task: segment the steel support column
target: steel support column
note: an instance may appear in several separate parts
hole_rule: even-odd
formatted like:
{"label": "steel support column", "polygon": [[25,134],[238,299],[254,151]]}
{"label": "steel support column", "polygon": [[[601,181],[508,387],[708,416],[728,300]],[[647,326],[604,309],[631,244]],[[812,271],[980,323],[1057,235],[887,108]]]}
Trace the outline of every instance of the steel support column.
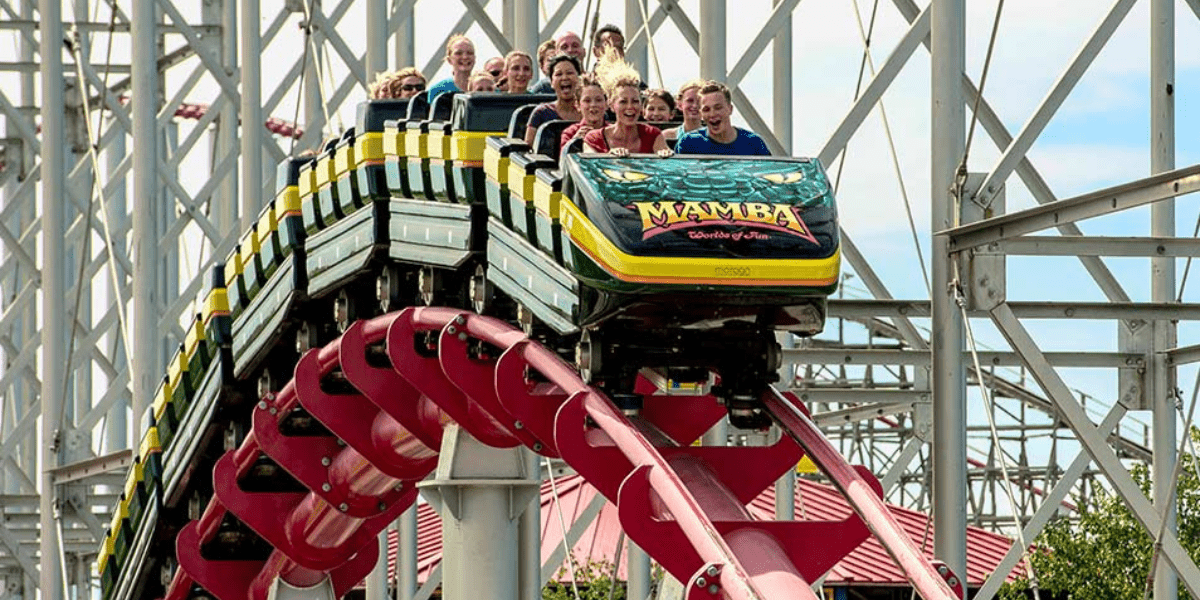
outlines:
{"label": "steel support column", "polygon": [[[202,2],[202,18],[204,23],[218,25],[222,28],[222,34],[214,46],[218,51],[221,64],[232,72],[237,67],[237,7],[234,0],[223,0],[219,2]],[[239,170],[235,162],[222,174],[214,171],[210,172],[210,177],[223,177],[219,192],[214,194],[210,202],[210,212],[214,224],[222,235],[229,235],[237,223],[237,207]],[[237,108],[228,97],[221,105],[212,136],[213,141],[210,164],[212,168],[219,166],[225,157],[238,152],[238,119]]]}
{"label": "steel support column", "polygon": [[523,455],[523,448],[500,449],[484,445],[458,426],[449,424],[445,430],[435,478],[418,484],[423,494],[441,513],[443,526],[443,597],[449,600],[464,600],[482,595],[495,600],[517,600],[519,591],[518,551],[520,540],[518,521],[532,497],[537,497],[539,489],[537,479],[528,472],[529,463]]}
{"label": "steel support column", "polygon": [[395,0],[399,5],[398,14],[402,24],[394,31],[395,65],[397,69],[416,65],[415,42],[415,28],[414,24],[415,18],[413,6],[415,2],[411,0]]}
{"label": "steel support column", "polygon": [[[1172,533],[1177,531],[1175,493],[1168,496],[1173,484],[1177,449],[1175,375],[1174,367],[1169,363],[1165,352],[1176,345],[1176,326],[1171,320],[1155,320],[1153,324],[1153,351],[1150,367],[1153,420],[1153,496],[1155,507],[1166,521],[1164,531]],[[1175,128],[1173,91],[1175,72],[1175,21],[1173,0],[1152,0],[1150,7],[1150,39],[1151,175],[1175,169]],[[1175,300],[1175,258],[1154,256],[1151,260],[1151,293],[1153,302],[1171,302]],[[1151,204],[1151,235],[1162,237],[1175,236],[1175,202],[1173,198]],[[1178,577],[1166,560],[1156,562],[1153,590],[1155,600],[1177,599]]]}
{"label": "steel support column", "polygon": [[[955,299],[958,284],[947,236],[934,234],[932,238],[932,321],[935,325],[931,332],[934,435],[932,456],[933,476],[934,555],[943,561],[960,577],[966,576],[966,510],[967,506],[965,369],[963,364],[964,326]],[[964,0],[933,0],[931,18],[932,86],[931,230],[936,232],[958,225],[958,205],[956,171],[965,149],[965,109],[961,83],[965,65],[965,20]]]}
{"label": "steel support column", "polygon": [[625,0],[625,26],[624,30],[627,43],[626,60],[633,65],[644,81],[650,82],[650,74],[648,60],[648,50],[651,33],[647,27],[646,34],[647,44],[640,45],[636,48],[629,48],[628,42],[645,24],[642,16],[646,8],[646,0]]}
{"label": "steel support column", "polygon": [[651,572],[651,564],[649,556],[631,540],[626,537],[627,553],[626,562],[627,578],[627,591],[626,598],[630,600],[646,600],[650,595]]}
{"label": "steel support column", "polygon": [[[773,123],[775,136],[789,155],[793,152],[793,109],[792,26],[792,18],[789,14],[786,24],[781,27],[773,41]],[[774,5],[778,6],[784,0],[774,0]]]}
{"label": "steel support column", "polygon": [[[538,0],[510,0],[514,3],[513,10],[513,19],[514,23],[512,40],[514,49],[525,51],[535,58],[536,63],[537,48],[540,42],[540,37],[538,6]],[[538,67],[535,65],[535,76]]]}
{"label": "steel support column", "polygon": [[[304,102],[304,131],[323,130],[327,124],[325,118],[325,111],[318,65],[322,64],[323,58],[324,37],[320,29],[313,24],[312,20],[308,18],[307,23],[310,33],[306,38],[308,57],[306,62],[303,76]],[[321,0],[312,1],[313,11],[318,11],[322,9]],[[316,137],[316,142],[313,146],[319,146],[324,138],[323,133]]]}
{"label": "steel support column", "polygon": [[41,324],[42,361],[40,396],[42,406],[41,437],[39,446],[40,492],[40,597],[44,600],[57,600],[64,597],[62,556],[59,549],[57,492],[50,470],[58,465],[62,405],[66,399],[66,357],[65,244],[66,173],[65,90],[62,54],[62,8],[60,0],[40,0],[41,110],[42,129],[41,168],[42,285]]}
{"label": "steel support column", "polygon": [[[15,328],[17,336],[13,343],[19,348],[29,343],[38,336],[35,302],[30,302],[22,312],[19,325]],[[34,435],[30,434],[20,445],[19,465],[29,480],[36,480],[37,464],[39,454]],[[12,413],[34,411],[39,392],[31,382],[17,381],[13,388],[16,405]],[[18,227],[23,228],[31,225],[38,218],[36,198],[31,191],[29,196],[22,200],[16,219]],[[20,74],[21,87],[20,92],[21,106],[30,107],[35,106],[35,79],[33,71]],[[22,143],[21,173],[27,178],[34,163],[35,153],[31,143]],[[20,60],[33,62],[35,51],[33,42],[24,36],[18,36],[18,53]],[[23,269],[18,263],[14,280],[18,286],[24,281],[38,277],[38,273],[27,267]],[[20,2],[21,18],[33,21],[35,2],[29,0]],[[10,478],[6,490],[10,493],[21,493],[22,485],[18,478]],[[32,238],[20,247],[31,256],[36,253],[36,242]],[[26,589],[33,590],[33,583],[31,579],[26,585]]]}
{"label": "steel support column", "polygon": [[396,600],[414,600],[418,589],[417,572],[418,531],[417,508],[415,504],[402,514],[399,520],[399,531],[396,555]]}
{"label": "steel support column", "polygon": [[159,259],[158,240],[155,234],[158,210],[158,133],[156,115],[158,77],[155,50],[157,31],[154,3],[140,2],[132,7],[131,23],[133,160],[134,196],[132,223],[134,251],[133,296],[132,338],[131,393],[133,412],[131,422],[131,443],[136,444],[142,430],[142,418],[148,403],[152,399],[161,373],[159,361],[162,353],[158,324]]}
{"label": "steel support column", "polygon": [[[797,468],[792,468],[777,481],[774,486],[775,498],[774,512],[776,520],[785,521],[794,520],[795,495]],[[776,332],[775,337],[785,355],[782,364],[778,371],[780,382],[777,386],[781,389],[788,389],[794,386],[797,378],[796,369],[797,365],[795,359],[788,359],[786,352],[795,350],[796,338],[793,334],[785,332]],[[770,431],[770,442],[775,443],[786,433],[777,425],[773,425]],[[790,149],[790,134],[785,142]],[[790,26],[789,24],[788,45],[790,49]],[[790,74],[790,59],[788,69]],[[790,89],[790,80],[787,85]],[[790,131],[790,118],[788,124]]]}
{"label": "steel support column", "polygon": [[[541,498],[540,493],[530,496],[518,521],[519,548],[518,553],[518,598],[540,598],[542,585],[541,571]],[[521,447],[521,453],[524,458],[526,471],[529,478],[535,479],[540,492],[541,478],[541,457],[527,448]]]}
{"label": "steel support column", "polygon": [[388,572],[388,530],[386,529],[377,536],[379,551],[379,559],[372,570],[367,576],[365,582],[365,600],[389,600],[387,576]]}
{"label": "steel support column", "polygon": [[705,79],[724,82],[727,77],[726,44],[726,0],[700,0],[699,34],[700,76]]}
{"label": "steel support column", "polygon": [[[130,407],[128,401],[118,400],[113,405],[109,412],[105,429],[105,452],[113,452],[130,447],[128,411]],[[113,229],[125,220],[128,213],[125,186],[117,186],[108,198],[106,218]],[[127,156],[125,134],[115,135],[105,152],[106,168],[105,180],[112,180],[114,173]],[[118,328],[109,333],[105,342],[105,350],[112,358],[115,365],[123,364],[124,350],[123,340]],[[113,278],[108,276],[105,288],[105,306],[114,306],[123,301],[119,290],[113,288]],[[118,255],[125,255],[126,249],[122,238],[115,238],[113,252]],[[116,126],[110,118],[109,127]],[[109,265],[110,269],[115,269],[117,265]]]}
{"label": "steel support column", "polygon": [[240,211],[240,231],[248,230],[254,223],[263,201],[263,160],[264,122],[261,93],[261,61],[262,47],[260,17],[260,3],[256,0],[240,0],[241,80],[241,161],[243,181]]}
{"label": "steel support column", "polygon": [[366,75],[365,79],[368,83],[374,81],[377,74],[388,70],[387,44],[388,34],[387,26],[388,18],[387,0],[367,0],[366,5],[366,13],[365,20],[367,39],[366,58],[365,56]]}

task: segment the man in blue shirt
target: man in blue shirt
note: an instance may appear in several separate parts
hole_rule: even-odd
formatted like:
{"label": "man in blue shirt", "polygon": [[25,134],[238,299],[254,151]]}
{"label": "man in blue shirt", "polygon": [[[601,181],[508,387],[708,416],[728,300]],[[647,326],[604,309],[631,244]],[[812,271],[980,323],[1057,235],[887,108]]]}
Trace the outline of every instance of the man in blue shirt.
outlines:
{"label": "man in blue shirt", "polygon": [[722,84],[710,81],[699,90],[701,119],[706,123],[706,127],[680,136],[675,149],[676,154],[741,155],[771,155],[770,151],[761,137],[750,131],[733,126],[731,122],[732,108],[729,89]]}

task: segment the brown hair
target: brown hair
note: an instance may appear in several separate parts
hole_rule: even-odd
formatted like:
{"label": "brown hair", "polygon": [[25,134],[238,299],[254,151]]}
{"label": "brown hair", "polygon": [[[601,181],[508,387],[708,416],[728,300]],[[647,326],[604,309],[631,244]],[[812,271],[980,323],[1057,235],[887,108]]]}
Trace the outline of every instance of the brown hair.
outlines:
{"label": "brown hair", "polygon": [[674,115],[676,106],[675,99],[667,90],[659,88],[660,89],[652,89],[648,90],[643,93],[643,100],[646,104],[650,98],[657,98],[663,101],[667,106],[670,113]]}
{"label": "brown hair", "polygon": [[539,45],[537,52],[538,64],[539,69],[547,76],[550,74],[548,68],[548,61],[552,54],[556,49],[556,45],[555,40],[551,39]]}
{"label": "brown hair", "polygon": [[583,90],[589,87],[595,87],[600,88],[602,94],[606,94],[603,86],[595,75],[590,73],[585,73],[579,76],[580,85],[579,89],[580,91],[576,98],[577,102],[583,95]]}
{"label": "brown hair", "polygon": [[698,93],[701,95],[705,95],[719,92],[723,94],[726,102],[731,103],[731,95],[729,89],[724,84],[709,80],[700,89]]}

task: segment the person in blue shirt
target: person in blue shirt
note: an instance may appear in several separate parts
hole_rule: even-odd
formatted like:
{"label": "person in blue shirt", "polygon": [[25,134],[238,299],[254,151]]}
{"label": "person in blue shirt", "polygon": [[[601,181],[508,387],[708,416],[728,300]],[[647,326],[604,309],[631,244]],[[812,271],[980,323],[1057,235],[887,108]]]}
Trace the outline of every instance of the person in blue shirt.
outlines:
{"label": "person in blue shirt", "polygon": [[705,128],[683,134],[679,138],[674,151],[678,154],[739,155],[761,155],[766,156],[771,154],[762,138],[750,131],[733,126],[731,122],[732,108],[729,89],[722,84],[710,81],[700,88],[700,117],[706,124]]}
{"label": "person in blue shirt", "polygon": [[467,89],[469,79],[475,66],[475,49],[473,44],[466,36],[458,34],[450,37],[447,43],[445,61],[451,67],[452,73],[451,77],[437,82],[428,88],[427,95],[430,104],[439,95],[445,92],[459,92]]}
{"label": "person in blue shirt", "polygon": [[543,42],[538,48],[537,56],[539,69],[543,77],[536,82],[530,85],[528,93],[554,93],[551,83],[551,75],[549,62],[555,53],[556,43],[554,39]]}

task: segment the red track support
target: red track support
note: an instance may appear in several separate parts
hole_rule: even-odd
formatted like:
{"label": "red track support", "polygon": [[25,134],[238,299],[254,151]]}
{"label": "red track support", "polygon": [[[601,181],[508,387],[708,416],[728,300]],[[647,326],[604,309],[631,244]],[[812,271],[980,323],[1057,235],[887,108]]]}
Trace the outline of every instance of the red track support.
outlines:
{"label": "red track support", "polygon": [[[454,421],[485,444],[506,448],[522,444],[545,456],[561,456],[615,505],[626,533],[688,587],[688,598],[815,598],[809,586],[874,530],[928,600],[954,597],[936,569],[895,538],[902,535],[884,509],[875,477],[848,466],[793,404],[772,393],[764,401],[792,436],[766,448],[702,448],[689,445],[725,414],[714,397],[657,397],[644,379],[636,389],[646,397],[640,417],[626,418],[606,396],[583,382],[574,368],[503,321],[448,308],[414,308],[352,325],[337,341],[302,356],[293,379],[276,395],[264,396],[254,409],[253,430],[241,447],[219,460],[213,477],[216,494],[202,518],[184,528],[177,542],[180,567],[167,598],[183,598],[194,581],[220,600],[263,599],[276,576],[299,588],[317,584],[329,573],[338,594],[362,578],[377,558],[376,534],[416,500],[415,483],[435,467],[444,424]],[[835,522],[766,522],[753,519],[744,506],[795,464],[803,454],[802,445],[831,476],[867,523],[854,516]],[[202,556],[201,547],[214,539],[229,512],[276,548],[265,561],[211,561]],[[307,488],[306,492],[251,492],[241,487],[264,453]],[[279,426],[301,407],[334,435],[290,435]]]}
{"label": "red track support", "polygon": [[927,600],[939,599],[964,598],[964,589],[961,579],[954,575],[944,563],[927,561],[920,553],[882,502],[877,480],[869,474],[852,468],[822,434],[803,409],[798,398],[790,394],[786,396],[771,388],[761,396],[765,406],[785,431],[803,446],[809,457],[834,483],[887,551],[906,574],[918,593]]}

